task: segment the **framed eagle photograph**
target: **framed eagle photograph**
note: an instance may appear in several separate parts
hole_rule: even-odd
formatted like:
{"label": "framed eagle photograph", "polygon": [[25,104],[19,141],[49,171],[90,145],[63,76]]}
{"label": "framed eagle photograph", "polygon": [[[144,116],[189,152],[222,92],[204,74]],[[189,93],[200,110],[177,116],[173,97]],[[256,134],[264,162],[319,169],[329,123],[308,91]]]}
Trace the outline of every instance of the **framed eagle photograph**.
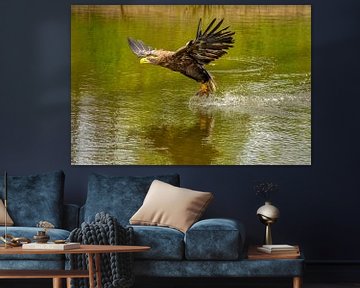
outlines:
{"label": "framed eagle photograph", "polygon": [[311,5],[71,5],[71,165],[311,165]]}

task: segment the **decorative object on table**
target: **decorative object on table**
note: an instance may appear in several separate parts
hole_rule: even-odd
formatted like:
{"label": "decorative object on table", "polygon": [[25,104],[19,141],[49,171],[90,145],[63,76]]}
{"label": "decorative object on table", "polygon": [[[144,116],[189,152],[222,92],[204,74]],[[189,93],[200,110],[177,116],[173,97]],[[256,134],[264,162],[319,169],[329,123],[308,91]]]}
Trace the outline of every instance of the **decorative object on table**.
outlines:
{"label": "decorative object on table", "polygon": [[272,243],[271,225],[275,223],[280,216],[280,213],[278,208],[271,204],[270,199],[272,193],[278,190],[278,185],[271,182],[261,182],[254,186],[256,194],[263,198],[265,201],[265,205],[262,206],[256,211],[260,221],[265,225],[265,232],[264,243],[267,245],[271,245]]}
{"label": "decorative object on table", "polygon": [[272,244],[272,240],[271,225],[275,223],[279,217],[280,214],[278,208],[272,205],[271,202],[265,202],[265,205],[261,206],[257,211],[257,214],[261,222],[265,225],[266,225],[265,230],[265,241],[264,239],[265,244],[270,245]]}
{"label": "decorative object on table", "polygon": [[48,242],[50,238],[48,234],[47,236],[47,230],[55,227],[53,224],[47,221],[39,221],[39,222],[36,227],[43,228],[43,230],[38,231],[36,235],[33,236],[34,241],[37,243],[46,243]]}
{"label": "decorative object on table", "polygon": [[[125,228],[119,224],[115,217],[103,212],[95,214],[95,221],[90,223],[84,222],[82,223],[80,228],[76,228],[69,234],[69,242],[79,242],[86,245],[92,244],[97,245],[101,244],[106,245],[134,245],[134,235],[132,226]],[[134,283],[133,262],[133,257],[132,253],[113,253],[107,254],[101,254],[101,276],[103,287],[111,287],[128,288],[133,287]],[[68,256],[70,259],[70,269],[79,270],[87,270],[86,260],[87,262],[86,255],[79,254],[77,255],[72,254]],[[88,288],[88,279],[72,279],[71,283],[71,287],[82,288]]]}
{"label": "decorative object on table", "polygon": [[37,223],[37,227],[42,228],[44,229],[45,233],[46,233],[48,229],[52,229],[56,227],[51,223],[47,221],[40,221]]}
{"label": "decorative object on table", "polygon": [[25,243],[31,243],[31,240],[25,237],[14,237],[14,236],[10,234],[6,234],[1,237],[0,238],[1,241],[5,243],[5,248],[10,247],[17,247],[22,245]]}
{"label": "decorative object on table", "polygon": [[58,240],[54,240],[53,242],[56,244],[63,244],[67,243],[67,241],[62,239]]}
{"label": "decorative object on table", "polygon": [[33,240],[37,243],[46,243],[48,242],[50,238],[46,233],[46,231],[38,231],[36,235],[33,236]]}

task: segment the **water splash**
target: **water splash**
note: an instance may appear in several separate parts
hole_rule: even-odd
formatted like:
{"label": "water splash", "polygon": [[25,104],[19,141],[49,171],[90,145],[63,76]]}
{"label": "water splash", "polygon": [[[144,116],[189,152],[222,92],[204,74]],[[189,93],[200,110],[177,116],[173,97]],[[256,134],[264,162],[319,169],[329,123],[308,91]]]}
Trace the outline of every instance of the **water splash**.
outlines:
{"label": "water splash", "polygon": [[216,112],[224,115],[238,113],[244,113],[254,115],[280,115],[289,117],[293,114],[303,113],[301,111],[302,108],[306,114],[306,110],[310,107],[311,95],[307,92],[302,92],[295,94],[274,93],[260,94],[244,94],[240,92],[242,88],[238,88],[229,91],[221,92],[205,97],[194,96],[190,98],[188,103],[190,111],[212,114]]}

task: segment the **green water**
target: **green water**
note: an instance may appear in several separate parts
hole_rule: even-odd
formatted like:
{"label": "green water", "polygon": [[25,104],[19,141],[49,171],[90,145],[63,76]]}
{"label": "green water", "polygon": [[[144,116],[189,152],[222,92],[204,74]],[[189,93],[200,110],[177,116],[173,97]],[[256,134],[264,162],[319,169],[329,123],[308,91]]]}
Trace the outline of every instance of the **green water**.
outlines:
{"label": "green water", "polygon": [[[245,165],[266,164],[311,165],[311,16],[310,6],[184,6],[94,6],[76,5],[72,7],[71,28],[71,162],[76,165],[108,164],[131,165]],[[200,16],[206,24],[214,17],[225,19],[224,24],[229,25],[231,30],[236,32],[234,46],[229,53],[206,67],[214,77],[219,90],[213,95],[208,97],[195,96],[200,84],[180,74],[161,67],[139,63],[139,59],[130,50],[127,43],[127,36],[142,40],[150,46],[167,50],[176,50],[194,37]]]}

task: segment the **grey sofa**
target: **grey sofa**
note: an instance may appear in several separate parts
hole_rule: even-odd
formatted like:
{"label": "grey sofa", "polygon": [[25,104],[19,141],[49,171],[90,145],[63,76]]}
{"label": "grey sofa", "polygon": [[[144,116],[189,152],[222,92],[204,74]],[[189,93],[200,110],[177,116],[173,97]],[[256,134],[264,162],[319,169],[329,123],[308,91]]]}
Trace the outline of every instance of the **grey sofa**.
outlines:
{"label": "grey sofa", "polygon": [[[28,176],[8,176],[8,212],[14,223],[14,225],[7,228],[7,233],[15,237],[25,237],[31,240],[41,228],[35,227],[39,221],[47,221],[55,225],[55,229],[49,229],[47,233],[50,237],[50,240],[67,239],[71,230],[77,226],[79,221],[78,216],[79,206],[63,203],[64,183],[64,173],[60,171],[51,172]],[[0,269],[64,269],[65,257],[62,255],[0,255]],[[0,235],[5,235],[5,227],[0,225]],[[0,193],[2,200],[4,197],[3,185],[0,185]],[[0,176],[0,184],[4,181],[3,176]]]}
{"label": "grey sofa", "polygon": [[[144,253],[135,253],[135,274],[139,276],[162,277],[298,277],[302,275],[303,269],[303,259],[277,260],[259,260],[255,261],[246,259],[245,237],[245,229],[239,221],[231,219],[217,219],[203,219],[195,223],[184,233],[172,228],[153,226],[140,226],[132,225],[135,236],[135,244],[151,246],[151,250]],[[129,225],[129,219],[140,207],[153,180],[156,179],[176,186],[180,185],[180,175],[164,175],[152,177],[122,177],[93,174],[89,176],[87,198],[85,203],[80,212],[80,221],[91,222],[96,213],[103,211],[112,215],[124,226]],[[297,283],[294,287],[299,287]]]}

